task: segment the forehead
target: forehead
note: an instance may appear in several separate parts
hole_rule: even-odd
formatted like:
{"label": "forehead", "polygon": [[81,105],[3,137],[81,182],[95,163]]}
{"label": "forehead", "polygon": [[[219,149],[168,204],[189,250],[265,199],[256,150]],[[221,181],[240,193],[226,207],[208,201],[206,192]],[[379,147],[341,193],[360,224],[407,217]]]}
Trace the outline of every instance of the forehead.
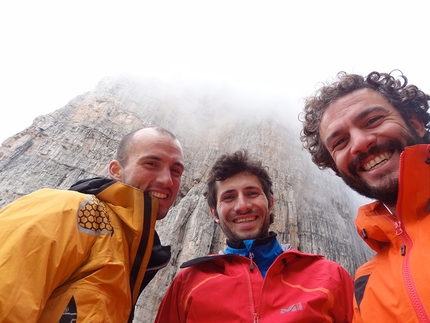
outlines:
{"label": "forehead", "polygon": [[257,188],[263,190],[262,184],[260,182],[257,176],[246,172],[242,172],[237,174],[222,181],[216,181],[217,193],[219,196],[225,192],[230,191],[240,191],[249,189],[253,189]]}
{"label": "forehead", "polygon": [[365,88],[354,91],[340,98],[328,106],[321,119],[319,131],[323,140],[330,132],[335,130],[339,125],[347,120],[352,120],[358,116],[365,108],[379,107],[383,107],[387,109],[396,110],[385,98],[382,94],[372,89]]}
{"label": "forehead", "polygon": [[324,113],[322,119],[330,119],[330,115],[331,116],[338,114],[346,114],[350,110],[356,108],[358,109],[373,106],[389,106],[394,109],[385,98],[382,94],[372,89],[365,88],[354,91],[340,98],[328,106],[327,110]]}
{"label": "forehead", "polygon": [[158,133],[155,129],[145,129],[144,130],[137,132],[133,137],[130,144],[129,152],[131,157],[136,157],[140,158],[147,155],[150,156],[156,156],[163,159],[169,159],[178,161],[183,162],[183,154],[181,146],[178,140],[173,138],[168,135]]}

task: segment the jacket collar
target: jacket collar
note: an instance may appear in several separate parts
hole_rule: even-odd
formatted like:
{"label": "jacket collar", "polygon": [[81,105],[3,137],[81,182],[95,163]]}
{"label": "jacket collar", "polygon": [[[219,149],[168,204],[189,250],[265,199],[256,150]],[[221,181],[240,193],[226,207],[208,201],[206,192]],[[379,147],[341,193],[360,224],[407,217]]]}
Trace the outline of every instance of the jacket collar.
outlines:
{"label": "jacket collar", "polygon": [[228,245],[225,252],[227,254],[235,254],[243,256],[248,258],[256,263],[264,278],[267,271],[270,266],[275,260],[283,251],[281,246],[276,238],[276,233],[270,232],[269,236],[264,238],[260,239],[245,240],[238,243],[232,243],[231,241],[227,241]]}
{"label": "jacket collar", "polygon": [[78,181],[69,188],[69,190],[77,191],[85,194],[89,194],[96,195],[117,181],[109,178],[101,177],[97,177],[93,178],[80,180]]}
{"label": "jacket collar", "polygon": [[274,232],[269,232],[269,236],[262,238],[257,238],[252,240],[238,241],[239,242],[232,241],[228,239],[226,241],[228,247],[235,249],[241,249],[246,248],[246,243],[248,246],[251,242],[254,246],[258,246],[267,244],[271,241],[276,238],[277,234]]}
{"label": "jacket collar", "polygon": [[377,201],[360,207],[358,213],[355,223],[359,234],[362,238],[373,250],[378,251],[385,246],[390,243],[397,240],[395,226],[400,226],[407,227],[411,223],[418,223],[419,219],[429,215],[430,191],[428,183],[430,182],[430,144],[422,144],[420,145],[408,146],[401,154],[399,166],[399,191],[396,209],[397,217],[391,216],[384,208],[381,202]]}

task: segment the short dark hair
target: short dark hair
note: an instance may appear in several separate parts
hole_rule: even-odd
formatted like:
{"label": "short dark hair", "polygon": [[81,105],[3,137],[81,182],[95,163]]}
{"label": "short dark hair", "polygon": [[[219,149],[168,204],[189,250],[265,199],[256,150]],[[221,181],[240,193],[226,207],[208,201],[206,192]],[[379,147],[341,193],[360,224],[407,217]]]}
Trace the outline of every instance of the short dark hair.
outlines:
{"label": "short dark hair", "polygon": [[[217,181],[223,181],[240,173],[245,172],[256,176],[262,185],[264,194],[268,200],[268,206],[271,207],[271,197],[273,196],[272,185],[272,181],[266,168],[262,166],[261,162],[250,158],[247,150],[240,150],[230,154],[223,154],[217,159],[210,171],[206,190],[204,194],[210,207],[216,210],[217,199],[216,197],[217,193],[216,184]],[[272,224],[274,220],[274,214],[270,213],[270,224]]]}
{"label": "short dark hair", "polygon": [[[129,155],[130,147],[132,143],[135,133],[141,130],[147,128],[139,128],[125,135],[121,140],[118,146],[116,157],[116,159],[120,164],[124,166],[127,164]],[[163,128],[159,127],[146,127],[156,130],[159,134],[167,136],[175,140],[177,139],[174,134],[167,130]]]}
{"label": "short dark hair", "polygon": [[[327,108],[337,100],[346,95],[356,90],[367,88],[378,92],[400,113],[406,124],[410,127],[410,118],[412,114],[416,114],[418,118],[422,121],[426,129],[426,131],[423,141],[430,144],[430,116],[428,112],[430,96],[419,89],[414,85],[408,85],[408,81],[401,71],[396,70],[389,73],[379,73],[375,71],[364,77],[360,75],[341,72],[337,73],[337,80],[330,84],[325,84],[317,91],[315,95],[308,97],[305,101],[304,111],[300,114],[299,118],[303,125],[300,136],[303,147],[308,150],[312,157],[312,161],[321,169],[331,168],[339,175],[337,168],[329,152],[320,137],[319,130],[322,117]],[[400,76],[393,76],[394,72],[398,72]]]}

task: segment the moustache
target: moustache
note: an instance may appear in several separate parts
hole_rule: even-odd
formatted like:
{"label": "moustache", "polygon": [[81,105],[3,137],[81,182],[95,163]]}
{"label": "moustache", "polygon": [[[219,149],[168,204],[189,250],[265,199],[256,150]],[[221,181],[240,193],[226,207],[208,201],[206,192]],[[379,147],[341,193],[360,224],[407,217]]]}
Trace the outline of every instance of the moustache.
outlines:
{"label": "moustache", "polygon": [[348,169],[351,174],[356,174],[356,172],[357,166],[363,163],[363,161],[372,156],[378,155],[379,154],[384,151],[388,150],[397,151],[400,153],[404,150],[405,146],[405,145],[400,142],[400,141],[392,139],[382,144],[375,145],[369,148],[370,149],[366,152],[362,152],[357,155],[356,158],[353,159],[348,166]]}

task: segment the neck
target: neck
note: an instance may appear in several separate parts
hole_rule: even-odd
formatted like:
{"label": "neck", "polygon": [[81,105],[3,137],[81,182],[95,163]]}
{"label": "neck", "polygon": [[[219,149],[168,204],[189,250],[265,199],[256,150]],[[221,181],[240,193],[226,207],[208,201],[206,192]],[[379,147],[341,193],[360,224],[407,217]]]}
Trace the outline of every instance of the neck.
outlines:
{"label": "neck", "polygon": [[227,239],[227,245],[230,247],[237,249],[245,248],[245,241],[249,241],[247,242],[253,244],[255,240],[255,245],[263,245],[268,243],[273,240],[273,238],[277,236],[274,232],[270,232],[267,236],[254,238],[250,239],[235,241],[236,240]]}

